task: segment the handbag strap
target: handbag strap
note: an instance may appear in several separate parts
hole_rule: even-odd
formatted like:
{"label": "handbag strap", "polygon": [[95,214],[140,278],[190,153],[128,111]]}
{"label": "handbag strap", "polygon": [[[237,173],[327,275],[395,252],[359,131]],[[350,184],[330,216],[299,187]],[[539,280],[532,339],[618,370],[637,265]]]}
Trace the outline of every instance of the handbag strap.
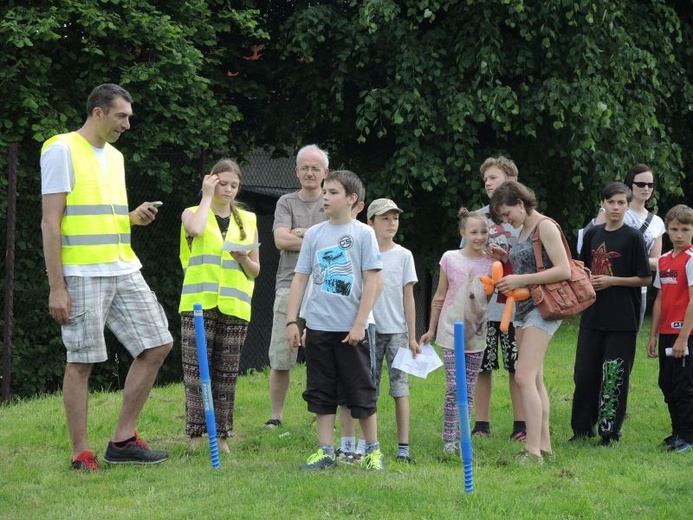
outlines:
{"label": "handbag strap", "polygon": [[563,244],[569,261],[572,261],[572,254],[567,242],[567,240],[559,224],[554,220],[549,217],[544,217],[538,221],[533,230],[531,236],[534,254],[538,272],[544,271],[545,267],[543,262],[542,245],[540,237],[539,226],[543,220],[549,220],[557,226],[562,238]]}
{"label": "handbag strap", "polygon": [[646,231],[653,218],[654,214],[652,212],[648,212],[648,214],[645,220],[639,229],[639,231],[642,235]]}

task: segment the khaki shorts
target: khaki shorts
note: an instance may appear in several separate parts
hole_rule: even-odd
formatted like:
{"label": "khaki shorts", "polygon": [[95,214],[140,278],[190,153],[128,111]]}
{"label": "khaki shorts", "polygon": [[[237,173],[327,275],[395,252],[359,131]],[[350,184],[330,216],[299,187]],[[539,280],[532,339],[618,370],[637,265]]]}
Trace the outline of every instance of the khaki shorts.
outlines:
{"label": "khaki shorts", "polygon": [[[277,288],[275,294],[275,299],[273,309],[273,324],[269,349],[269,360],[271,368],[277,370],[289,370],[296,364],[298,349],[292,351],[286,338],[287,311],[290,288]],[[305,321],[299,318],[298,321],[299,330],[303,333]]]}
{"label": "khaki shorts", "polygon": [[158,347],[173,342],[172,337],[168,329],[168,322],[164,311],[139,271],[127,275],[108,277],[82,277],[72,276],[66,277],[66,287],[71,300],[71,311],[69,324],[62,326],[62,338],[67,351],[67,361],[73,363],[95,363],[107,361],[108,357],[103,328],[108,327],[134,358],[145,350]]}

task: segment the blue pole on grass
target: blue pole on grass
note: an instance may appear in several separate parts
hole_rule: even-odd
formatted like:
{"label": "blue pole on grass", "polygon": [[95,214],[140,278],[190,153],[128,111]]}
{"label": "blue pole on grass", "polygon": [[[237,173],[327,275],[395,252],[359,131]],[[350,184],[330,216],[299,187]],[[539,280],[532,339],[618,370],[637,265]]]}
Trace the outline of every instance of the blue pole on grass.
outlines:
{"label": "blue pole on grass", "polygon": [[216,427],[211,387],[211,381],[209,372],[206,341],[202,305],[198,303],[194,303],[194,322],[196,337],[196,341],[202,396],[206,423],[210,446],[212,466],[215,470],[220,467],[219,455],[218,451]]}
{"label": "blue pole on grass", "polygon": [[473,457],[468,406],[468,395],[466,373],[464,334],[464,323],[455,321],[454,328],[455,374],[456,380],[460,438],[460,449],[464,469],[465,489],[465,493],[473,493],[473,476],[472,467]]}

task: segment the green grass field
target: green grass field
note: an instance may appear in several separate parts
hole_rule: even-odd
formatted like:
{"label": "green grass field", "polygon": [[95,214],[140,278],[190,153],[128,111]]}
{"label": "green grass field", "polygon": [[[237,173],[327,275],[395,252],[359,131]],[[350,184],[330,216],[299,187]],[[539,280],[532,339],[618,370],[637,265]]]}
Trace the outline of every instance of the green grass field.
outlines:
{"label": "green grass field", "polygon": [[[441,437],[444,372],[440,368],[426,379],[411,378],[411,447],[416,466],[395,464],[396,440],[392,399],[387,396],[387,380],[379,406],[379,435],[387,466],[386,473],[370,473],[358,467],[341,467],[326,472],[304,473],[297,468],[316,447],[316,429],[300,395],[306,374],[302,366],[295,368],[283,428],[274,431],[261,429],[268,416],[268,373],[254,373],[238,379],[235,435],[230,443],[231,455],[222,456],[220,469],[212,470],[208,445],[192,453],[184,433],[184,392],[181,384],[155,388],[140,420],[139,432],[156,449],[168,449],[172,459],[155,467],[106,467],[98,474],[82,475],[68,470],[70,451],[60,394],[32,399],[0,409],[0,519],[41,518],[109,518],[130,519],[213,518],[256,519],[405,518],[420,519],[479,518],[693,518],[693,494],[691,484],[693,453],[681,455],[664,452],[659,443],[669,432],[668,414],[657,384],[657,363],[645,357],[644,345],[647,329],[641,335],[631,383],[629,410],[622,441],[613,448],[598,447],[595,442],[568,444],[576,327],[576,321],[564,323],[550,345],[545,364],[546,381],[552,404],[552,435],[557,461],[543,466],[518,466],[514,458],[522,446],[507,439],[513,426],[505,371],[495,375],[492,411],[493,438],[474,440],[474,494],[465,494],[461,459],[443,454]],[[120,393],[97,393],[90,396],[89,441],[99,457],[103,455],[120,407]]]}

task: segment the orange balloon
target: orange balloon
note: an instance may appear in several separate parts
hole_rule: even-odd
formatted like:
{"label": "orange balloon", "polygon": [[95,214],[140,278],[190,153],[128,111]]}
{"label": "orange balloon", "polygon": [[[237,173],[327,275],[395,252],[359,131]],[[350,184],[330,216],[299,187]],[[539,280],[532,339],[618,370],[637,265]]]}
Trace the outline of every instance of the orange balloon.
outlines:
{"label": "orange balloon", "polygon": [[512,296],[508,296],[506,302],[500,325],[500,330],[503,332],[507,332],[509,328],[510,320],[512,316],[515,300]]}
{"label": "orange balloon", "polygon": [[483,285],[485,294],[488,295],[494,294],[493,293],[495,289],[495,284],[491,278],[485,275],[480,275],[479,278]]}
{"label": "orange balloon", "polygon": [[530,297],[530,291],[528,288],[520,287],[522,288],[517,288],[510,292],[515,301],[519,301],[527,299]]}
{"label": "orange balloon", "polygon": [[494,282],[496,282],[502,278],[503,276],[503,265],[499,260],[498,262],[497,260],[493,262],[492,267],[492,273],[491,277]]}

